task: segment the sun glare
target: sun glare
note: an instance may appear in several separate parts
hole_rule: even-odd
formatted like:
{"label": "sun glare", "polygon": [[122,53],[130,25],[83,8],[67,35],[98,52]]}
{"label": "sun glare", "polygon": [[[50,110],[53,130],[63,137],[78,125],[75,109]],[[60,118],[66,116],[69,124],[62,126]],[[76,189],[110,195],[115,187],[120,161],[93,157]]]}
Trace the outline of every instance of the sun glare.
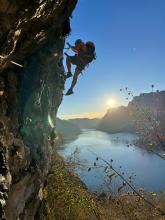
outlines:
{"label": "sun glare", "polygon": [[114,99],[110,99],[107,101],[107,105],[112,108],[115,106],[115,100]]}

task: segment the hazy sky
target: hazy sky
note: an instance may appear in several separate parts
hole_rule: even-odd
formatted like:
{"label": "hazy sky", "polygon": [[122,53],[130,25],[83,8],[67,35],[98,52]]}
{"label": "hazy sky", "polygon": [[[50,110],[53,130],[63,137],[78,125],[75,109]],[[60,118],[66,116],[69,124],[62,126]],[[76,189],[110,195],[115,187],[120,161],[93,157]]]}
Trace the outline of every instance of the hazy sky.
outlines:
{"label": "hazy sky", "polygon": [[[58,115],[63,118],[80,117],[94,117],[99,115],[107,110],[106,102],[110,97],[116,101],[116,105],[126,105],[126,96],[120,92],[120,88],[129,87],[135,95],[145,92],[150,92],[152,83],[155,85],[155,89],[165,90],[165,0],[83,0],[79,0],[71,21],[72,32],[67,41],[73,43],[78,37],[85,41],[92,40],[96,45],[97,60],[93,63],[84,71],[84,75],[79,77],[78,83],[75,89],[74,95],[70,96],[65,96],[59,110]],[[69,88],[72,78],[69,78],[65,86],[65,92]]]}

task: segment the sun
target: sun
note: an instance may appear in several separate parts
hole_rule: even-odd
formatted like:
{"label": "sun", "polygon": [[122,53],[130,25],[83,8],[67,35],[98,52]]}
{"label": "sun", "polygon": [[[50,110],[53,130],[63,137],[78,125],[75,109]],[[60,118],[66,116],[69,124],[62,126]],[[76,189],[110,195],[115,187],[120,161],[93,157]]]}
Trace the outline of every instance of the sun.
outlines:
{"label": "sun", "polygon": [[115,106],[115,100],[114,99],[110,99],[107,101],[107,105],[112,108]]}

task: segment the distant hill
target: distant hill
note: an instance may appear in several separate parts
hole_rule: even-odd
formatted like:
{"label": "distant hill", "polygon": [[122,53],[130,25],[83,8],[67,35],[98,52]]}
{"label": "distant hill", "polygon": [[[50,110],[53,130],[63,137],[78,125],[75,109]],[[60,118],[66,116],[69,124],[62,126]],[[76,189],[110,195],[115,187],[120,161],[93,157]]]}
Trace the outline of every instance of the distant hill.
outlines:
{"label": "distant hill", "polygon": [[96,118],[92,119],[86,118],[79,118],[75,119],[70,119],[66,121],[73,123],[71,124],[73,124],[77,126],[81,129],[86,128],[93,129],[97,129],[100,122],[100,119]]}
{"label": "distant hill", "polygon": [[[73,119],[65,120],[57,119],[57,127],[58,131],[62,134],[64,141],[73,139],[81,133],[81,129],[85,128],[90,129],[96,129],[106,131],[111,133],[126,132],[130,132],[137,133],[141,139],[143,144],[146,143],[154,142],[152,138],[157,136],[156,131],[165,142],[165,91],[159,91],[161,92],[143,93],[138,96],[134,97],[132,101],[128,103],[128,106],[122,106],[115,108],[109,109],[105,115],[102,119],[94,118],[96,119],[82,118]],[[155,145],[157,144],[155,140]]]}
{"label": "distant hill", "polygon": [[146,137],[150,137],[150,141],[154,136],[160,135],[163,140],[165,137],[165,91],[162,91],[158,92],[144,93],[139,96],[134,97],[132,101],[130,102],[129,103],[127,107],[122,106],[115,109],[109,109],[105,115],[100,122],[99,127],[99,129],[113,133],[120,132],[136,132],[140,134],[146,139]]}
{"label": "distant hill", "polygon": [[57,133],[60,133],[62,137],[63,142],[67,142],[72,140],[76,138],[81,132],[81,129],[80,131],[79,127],[72,123],[66,120],[62,120],[58,118],[56,119]]}
{"label": "distant hill", "polygon": [[107,112],[100,122],[98,128],[102,130],[107,131],[111,133],[124,132],[134,132],[135,130],[134,123],[133,125],[132,117],[130,116],[128,107],[121,106],[121,107],[111,109],[107,111]]}

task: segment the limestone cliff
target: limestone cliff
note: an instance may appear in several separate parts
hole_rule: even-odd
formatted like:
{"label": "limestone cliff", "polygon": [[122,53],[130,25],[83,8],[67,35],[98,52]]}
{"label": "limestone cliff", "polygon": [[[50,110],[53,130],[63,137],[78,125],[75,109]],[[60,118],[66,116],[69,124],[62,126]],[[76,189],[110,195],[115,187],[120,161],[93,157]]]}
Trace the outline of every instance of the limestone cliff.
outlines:
{"label": "limestone cliff", "polygon": [[23,219],[34,219],[41,202],[45,178],[49,171],[51,164],[51,156],[52,150],[56,143],[55,125],[53,123],[55,120],[57,111],[62,99],[65,80],[63,64],[63,52],[65,37],[70,33],[70,23],[69,19],[78,0],[38,0],[34,1],[26,0],[19,1],[15,0],[0,0],[0,22],[1,26],[0,31],[0,192],[0,214],[0,218],[5,219],[4,214],[8,220]]}

